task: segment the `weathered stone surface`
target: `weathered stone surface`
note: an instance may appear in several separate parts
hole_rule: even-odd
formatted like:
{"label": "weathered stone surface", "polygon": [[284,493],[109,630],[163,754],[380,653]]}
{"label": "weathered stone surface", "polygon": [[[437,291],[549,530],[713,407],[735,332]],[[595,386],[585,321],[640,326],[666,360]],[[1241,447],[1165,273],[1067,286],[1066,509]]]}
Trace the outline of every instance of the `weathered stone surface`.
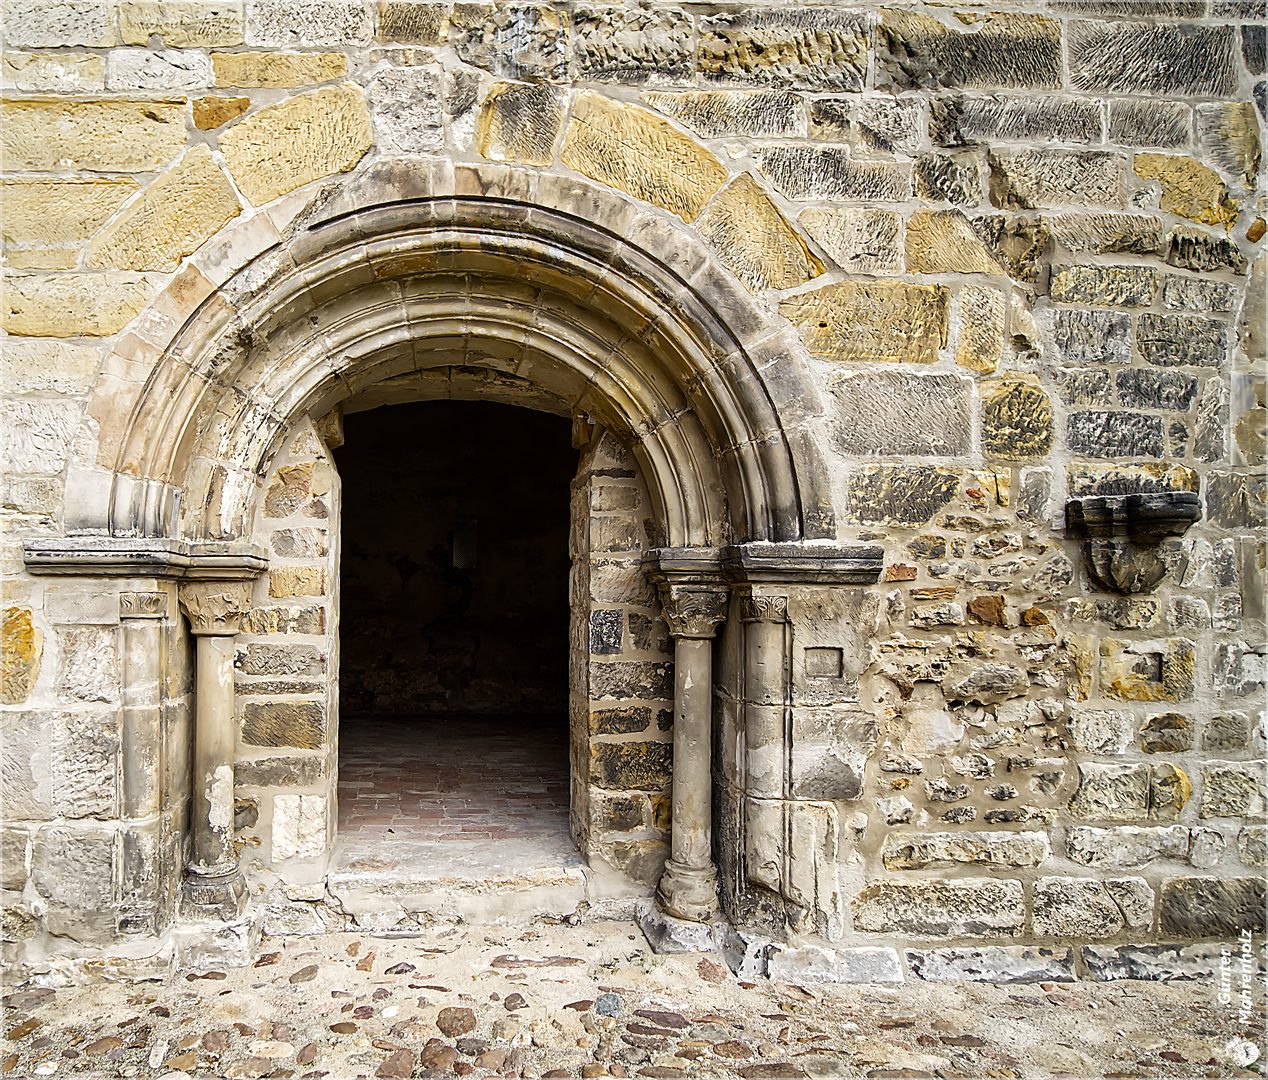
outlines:
{"label": "weathered stone surface", "polygon": [[4,214],[2,223],[6,259],[12,267],[18,249],[24,249],[34,257],[37,252],[65,255],[55,263],[44,261],[43,265],[74,266],[80,245],[140,187],[130,177],[94,180],[51,179],[30,181],[4,181],[3,186]]}
{"label": "weathered stone surface", "polygon": [[1249,826],[1239,831],[1237,839],[1238,855],[1242,862],[1249,866],[1262,868],[1268,865],[1268,829],[1263,826]]}
{"label": "weathered stone surface", "polygon": [[1206,496],[1207,518],[1218,526],[1230,529],[1262,529],[1265,518],[1265,478],[1247,474],[1211,473],[1208,479]]}
{"label": "weathered stone surface", "polygon": [[973,218],[970,223],[973,231],[984,243],[1010,276],[1018,280],[1033,283],[1038,281],[1040,259],[1045,253],[1049,236],[1047,217],[995,215]]}
{"label": "weathered stone surface", "polygon": [[239,787],[306,787],[318,783],[324,776],[321,756],[295,756],[254,759],[239,757],[234,762],[234,784]]}
{"label": "weathered stone surface", "polygon": [[1136,174],[1144,179],[1157,180],[1161,186],[1161,209],[1165,212],[1177,214],[1207,225],[1231,225],[1236,218],[1239,204],[1230,197],[1227,186],[1217,173],[1189,157],[1154,153],[1138,153],[1134,158],[1133,167]]}
{"label": "weathered stone surface", "polygon": [[1067,481],[1071,495],[1121,495],[1173,491],[1198,491],[1201,481],[1196,472],[1183,466],[1148,463],[1136,465],[1101,465],[1081,463],[1067,467]]}
{"label": "weathered stone surface", "polygon": [[786,145],[761,147],[753,152],[759,169],[782,195],[794,200],[844,199],[883,202],[902,202],[909,196],[911,189],[910,166],[906,164],[852,159],[845,148]]}
{"label": "weathered stone surface", "polygon": [[214,78],[211,64],[205,53],[189,50],[172,50],[157,52],[141,49],[115,49],[107,56],[106,89],[118,91],[168,91],[195,90],[211,85]]}
{"label": "weathered stone surface", "polygon": [[3,613],[3,621],[0,625],[0,704],[17,705],[25,703],[33,692],[40,671],[43,652],[43,632],[33,624],[31,610],[18,607],[6,607]]}
{"label": "weathered stone surface", "polygon": [[147,45],[151,36],[159,36],[167,49],[240,45],[243,40],[243,18],[240,4],[223,0],[119,0],[119,29],[121,42],[131,45]]}
{"label": "weathered stone surface", "polygon": [[693,81],[695,66],[693,44],[694,30],[691,18],[684,12],[672,9],[653,10],[583,5],[572,9],[571,19],[573,51],[578,73],[582,78],[637,84],[679,84]]}
{"label": "weathered stone surface", "polygon": [[[916,155],[924,141],[924,132],[927,126],[923,104],[917,101],[869,98],[858,102],[855,112],[854,128],[856,132],[859,150],[874,153]],[[821,99],[812,104],[812,126],[822,130],[826,126],[821,122],[816,125],[816,114],[822,118],[824,102],[839,101],[843,107],[846,99]]]}
{"label": "weathered stone surface", "polygon": [[672,684],[673,663],[638,662],[594,663],[590,664],[590,688],[592,699],[612,698],[673,699]]}
{"label": "weathered stone surface", "polygon": [[751,292],[792,288],[822,274],[825,267],[808,249],[804,241],[751,176],[744,172],[716,196],[696,222],[696,229],[716,250],[722,263],[738,277]]}
{"label": "weathered stone surface", "polygon": [[1200,272],[1205,272],[1232,269],[1235,273],[1244,274],[1248,265],[1236,242],[1232,238],[1213,235],[1193,228],[1177,227],[1171,231],[1167,239],[1164,258],[1169,265]]}
{"label": "weathered stone surface", "polygon": [[644,706],[626,706],[618,708],[595,709],[590,712],[590,729],[592,734],[624,734],[645,731],[649,729],[651,722],[651,708]]}
{"label": "weathered stone surface", "polygon": [[982,89],[1002,88],[1055,89],[1061,86],[1060,22],[1027,14],[990,14],[970,33],[960,33],[932,16],[883,8],[876,29],[876,89],[894,92],[920,88],[956,87]]}
{"label": "weathered stone surface", "polygon": [[662,742],[641,742],[607,743],[592,742],[590,750],[590,780],[594,786],[610,790],[663,790],[670,785],[672,777],[672,745]]}
{"label": "weathered stone surface", "polygon": [[376,36],[378,41],[412,45],[435,46],[442,44],[449,8],[448,4],[407,0],[378,0]]}
{"label": "weathered stone surface", "polygon": [[1039,866],[1049,857],[1047,834],[1031,832],[947,832],[943,833],[892,833],[886,837],[881,853],[885,868],[892,870],[924,869],[969,864],[1003,867]]}
{"label": "weathered stone surface", "polygon": [[1051,339],[1061,362],[1072,367],[1092,363],[1128,364],[1131,359],[1130,332],[1130,316],[1124,313],[1087,310],[1057,310],[1052,311]]}
{"label": "weathered stone surface", "polygon": [[1049,289],[1052,300],[1059,303],[1084,304],[1108,306],[1145,307],[1151,304],[1159,286],[1159,275],[1155,270],[1146,267],[1053,265]]}
{"label": "weathered stone surface", "polygon": [[1116,373],[1116,384],[1120,403],[1131,408],[1163,409],[1184,412],[1188,411],[1197,393],[1197,378],[1176,372],[1129,368]]}
{"label": "weathered stone surface", "polygon": [[1112,254],[1119,253],[1146,255],[1156,254],[1164,249],[1164,224],[1158,217],[1116,213],[1059,214],[1051,219],[1052,236],[1067,250],[1076,253]]}
{"label": "weathered stone surface", "polygon": [[1153,25],[1142,23],[1073,21],[1067,27],[1068,55],[1072,83],[1078,90],[1146,94],[1166,96],[1231,96],[1238,79],[1233,62],[1234,32],[1233,26]]}
{"label": "weathered stone surface", "polygon": [[57,474],[63,469],[78,417],[78,406],[74,401],[16,399],[0,403],[0,467],[9,474]]}
{"label": "weathered stone surface", "polygon": [[1204,765],[1200,814],[1202,818],[1219,817],[1262,817],[1265,810],[1265,766],[1263,761],[1248,762],[1211,762]]}
{"label": "weathered stone surface", "polygon": [[1126,826],[1111,829],[1077,826],[1070,828],[1067,853],[1072,861],[1089,866],[1106,869],[1119,869],[1139,867],[1157,859],[1186,860],[1189,848],[1189,830],[1183,826],[1175,825],[1166,827],[1148,827]]}
{"label": "weathered stone surface", "polygon": [[1189,861],[1195,867],[1209,869],[1217,865],[1223,858],[1227,848],[1227,843],[1221,833],[1214,829],[1199,828],[1191,830]]}
{"label": "weathered stone surface", "polygon": [[211,95],[191,101],[193,124],[200,130],[213,130],[237,118],[250,108],[251,102],[250,97],[233,97]]}
{"label": "weathered stone surface", "polygon": [[1068,143],[1099,143],[1101,136],[1100,106],[1091,101],[1054,98],[1025,99],[973,98],[956,97],[934,101],[930,137],[938,145],[950,147],[998,141],[1034,141]]}
{"label": "weathered stone surface", "polygon": [[1113,405],[1112,379],[1109,371],[1105,369],[1066,370],[1059,377],[1063,402],[1068,405]]}
{"label": "weathered stone surface", "polygon": [[710,81],[823,91],[862,90],[867,67],[869,22],[855,13],[827,7],[805,9],[736,11],[701,19],[697,59],[698,70]]}
{"label": "weathered stone surface", "polygon": [[214,52],[211,56],[216,85],[222,87],[262,88],[267,87],[290,88],[337,79],[347,75],[347,60],[345,54],[332,52]]}
{"label": "weathered stone surface", "polygon": [[1088,879],[1045,877],[1035,882],[1033,905],[1033,931],[1038,936],[1091,938],[1111,936],[1123,929],[1126,920],[1102,882]]}
{"label": "weathered stone surface", "polygon": [[1121,155],[1099,151],[1032,150],[1006,151],[988,150],[990,169],[988,192],[992,206],[1011,209],[1028,209],[1042,206],[1087,205],[1122,206],[1126,200],[1126,161]]}
{"label": "weathered stone surface", "polygon": [[1193,448],[1194,455],[1199,461],[1214,462],[1224,460],[1226,452],[1225,442],[1229,415],[1229,405],[1227,389],[1222,380],[1215,378],[1206,381],[1198,405]]}
{"label": "weathered stone surface", "polygon": [[779,310],[794,326],[812,354],[843,362],[934,363],[947,339],[949,292],[944,286],[881,282],[843,282],[783,300]]}
{"label": "weathered stone surface", "polygon": [[836,405],[837,425],[832,439],[837,449],[848,455],[959,456],[971,451],[971,380],[950,374],[920,375],[889,371],[834,376],[828,383]]}
{"label": "weathered stone surface", "polygon": [[324,569],[317,567],[308,567],[298,566],[273,568],[268,572],[269,588],[269,597],[278,598],[324,595],[326,590],[326,578]]}
{"label": "weathered stone surface", "polygon": [[1125,99],[1109,101],[1108,106],[1107,138],[1111,143],[1131,147],[1187,148],[1193,141],[1193,115],[1191,106],[1181,102]]}
{"label": "weathered stone surface", "polygon": [[1137,348],[1146,361],[1157,366],[1185,365],[1203,367],[1218,367],[1224,360],[1227,350],[1225,324],[1215,319],[1198,316],[1145,313],[1137,318]]}
{"label": "weathered stone surface", "polygon": [[4,159],[7,171],[55,171],[78,169],[112,172],[152,171],[163,166],[185,146],[185,106],[183,101],[144,101],[110,100],[87,101],[6,99],[3,103],[4,122],[0,127]]}
{"label": "weathered stone surface", "polygon": [[976,153],[965,153],[949,155],[927,153],[917,156],[913,171],[916,193],[920,198],[931,201],[946,201],[962,206],[973,206],[978,204],[982,196],[982,185],[980,165]]}
{"label": "weathered stone surface", "polygon": [[313,558],[325,556],[328,550],[328,534],[325,529],[309,528],[275,529],[270,538],[270,545],[274,554],[283,558]]}
{"label": "weathered stone surface", "polygon": [[[771,979],[798,985],[828,983],[861,983],[872,984],[901,983],[903,979],[901,964],[896,949],[881,947],[867,947],[848,949],[830,949],[813,946],[794,948],[775,944],[770,950],[766,975]],[[781,1069],[780,1075],[791,1075],[787,1069]]]}
{"label": "weathered stone surface", "polygon": [[797,95],[784,91],[761,91],[753,92],[716,90],[678,92],[644,91],[640,96],[649,106],[679,122],[701,138],[804,136],[806,132],[805,118]]}
{"label": "weathered stone surface", "polygon": [[1234,941],[1242,930],[1262,934],[1265,923],[1265,881],[1261,878],[1225,878],[1187,877],[1163,882],[1161,901],[1161,929],[1164,934],[1171,934],[1187,939],[1214,938]]}
{"label": "weathered stone surface", "polygon": [[325,710],[321,701],[247,701],[243,707],[242,741],[250,745],[270,747],[291,747],[299,749],[318,749],[324,744]]}
{"label": "weathered stone surface", "polygon": [[496,76],[520,80],[562,80],[567,74],[567,16],[563,10],[544,5],[512,5],[497,7],[491,4],[472,3],[457,6],[450,15],[451,39],[460,58],[465,62],[489,71]]}
{"label": "weathered stone surface", "polygon": [[905,239],[906,265],[908,273],[955,273],[1003,275],[1006,271],[994,254],[972,228],[966,216],[959,210],[915,211],[908,220]]}
{"label": "weathered stone surface", "polygon": [[119,669],[115,629],[111,627],[88,627],[70,626],[58,628],[57,633],[59,659],[56,683],[57,692],[60,700],[74,702],[116,702],[119,698]]}
{"label": "weathered stone surface", "polygon": [[621,105],[588,91],[578,96],[561,155],[562,162],[569,167],[676,214],[692,222],[727,179],[727,170],[707,149],[672,128],[666,121],[643,109],[630,105]]}
{"label": "weathered stone surface", "polygon": [[83,53],[33,53],[5,51],[2,58],[2,81],[5,88],[23,91],[62,94],[75,94],[104,91],[105,57],[99,54]]}
{"label": "weathered stone surface", "polygon": [[1194,311],[1230,312],[1236,310],[1243,291],[1236,285],[1225,282],[1167,274],[1163,283],[1163,303],[1166,308]]}
{"label": "weathered stone surface", "polygon": [[128,207],[91,245],[87,259],[89,268],[170,271],[176,270],[182,257],[191,253],[242,210],[228,178],[215,163],[207,146],[195,146],[147,187],[145,200]]}
{"label": "weathered stone surface", "polygon": [[1069,812],[1075,817],[1090,820],[1129,822],[1146,820],[1149,814],[1151,773],[1149,766],[1144,764],[1100,764],[1084,762],[1079,764],[1080,783],[1069,804]]}
{"label": "weathered stone surface", "polygon": [[1140,739],[1142,751],[1146,753],[1179,753],[1192,749],[1194,742],[1194,725],[1191,719],[1179,713],[1169,712],[1151,717],[1141,729]]}
{"label": "weathered stone surface", "polygon": [[839,209],[807,208],[798,215],[798,222],[804,230],[842,270],[848,273],[883,275],[901,274],[903,266],[903,254],[901,240],[902,218],[896,211],[873,209]]}
{"label": "weathered stone surface", "polygon": [[1051,948],[1027,946],[987,946],[980,948],[957,948],[926,950],[906,950],[907,961],[914,975],[927,981],[946,982],[987,982],[999,984],[1031,984],[1041,982],[1072,982],[1076,980],[1073,947]]}
{"label": "weathered stone surface", "polygon": [[953,880],[913,882],[881,881],[870,883],[850,900],[856,930],[906,934],[919,938],[956,936],[984,938],[1008,935],[1020,931],[1025,919],[1023,887],[1020,881],[984,879],[957,879]]}
{"label": "weathered stone surface", "polygon": [[1198,104],[1198,133],[1204,157],[1220,170],[1253,191],[1260,166],[1261,150],[1259,131],[1259,120],[1254,105],[1247,101],[1231,101]]}
{"label": "weathered stone surface", "polygon": [[959,484],[958,474],[927,466],[869,466],[851,474],[848,491],[849,513],[852,519],[865,523],[885,523],[916,526],[925,524],[958,494]]}
{"label": "weathered stone surface", "polygon": [[347,83],[298,95],[249,115],[219,138],[227,165],[239,189],[258,206],[317,178],[352,168],[374,142],[363,91],[353,84]]}
{"label": "weathered stone surface", "polygon": [[245,0],[245,41],[247,45],[280,48],[359,45],[369,43],[372,27],[371,6],[362,0]]}
{"label": "weathered stone surface", "polygon": [[1208,978],[1219,968],[1219,946],[1193,946],[1186,948],[1175,946],[1101,946],[1085,945],[1080,949],[1091,978],[1096,981],[1113,981],[1123,979],[1160,981],[1202,979]]}
{"label": "weathered stone surface", "polygon": [[956,340],[956,364],[969,370],[988,374],[994,372],[1003,356],[1006,309],[1005,294],[998,289],[973,285],[966,285],[961,288],[958,302],[959,328]]}
{"label": "weathered stone surface", "polygon": [[[444,146],[444,135],[441,102],[441,80],[439,68],[430,67],[387,68],[379,72],[367,83],[366,96],[380,148],[408,153],[436,152]],[[540,163],[549,164],[553,157]]]}
{"label": "weathered stone surface", "polygon": [[1133,642],[1107,637],[1101,641],[1100,681],[1102,693],[1107,697],[1124,701],[1186,701],[1192,696],[1194,683],[1194,645],[1184,639],[1172,638],[1155,641]]}
{"label": "weathered stone surface", "polygon": [[325,663],[321,652],[315,645],[301,644],[291,644],[281,645],[259,642],[250,644],[235,657],[235,668],[246,675],[261,676],[275,676],[316,675],[325,672]]}
{"label": "weathered stone surface", "polygon": [[1005,663],[986,663],[976,662],[972,664],[958,664],[952,667],[941,681],[942,690],[949,700],[982,704],[997,704],[1007,699],[1021,696],[1028,684],[1026,672],[1016,665]]}
{"label": "weathered stone surface", "polygon": [[89,832],[49,826],[35,832],[31,848],[31,882],[50,908],[45,920],[51,932],[83,940],[91,940],[102,931],[113,933],[113,836],[107,833]]}
{"label": "weathered stone surface", "polygon": [[1204,726],[1201,745],[1203,750],[1233,751],[1246,749],[1249,745],[1251,726],[1248,717],[1242,713],[1223,713],[1211,718]]}
{"label": "weathered stone surface", "polygon": [[1120,755],[1132,744],[1134,732],[1134,720],[1131,713],[1117,710],[1077,709],[1071,715],[1069,725],[1074,749],[1080,753]]}
{"label": "weathered stone surface", "polygon": [[875,749],[878,741],[878,727],[874,717],[863,711],[851,708],[825,707],[800,707],[794,710],[792,721],[792,750],[790,764],[791,791],[794,798],[853,802],[862,796],[864,772],[868,758]]}
{"label": "weathered stone surface", "polygon": [[150,281],[141,274],[121,272],[103,274],[11,275],[6,280],[2,315],[4,328],[9,334],[46,337],[107,336],[116,333],[140,311],[154,291]]}
{"label": "weathered stone surface", "polygon": [[1043,456],[1051,449],[1055,435],[1053,407],[1047,394],[1033,381],[1019,378],[997,380],[982,386],[982,445],[986,453],[1007,460],[1025,460]]}
{"label": "weathered stone surface", "polygon": [[115,46],[112,5],[109,0],[64,0],[60,3],[51,4],[37,0],[7,0],[4,11],[4,30],[7,47],[59,47],[79,45],[98,47]]}

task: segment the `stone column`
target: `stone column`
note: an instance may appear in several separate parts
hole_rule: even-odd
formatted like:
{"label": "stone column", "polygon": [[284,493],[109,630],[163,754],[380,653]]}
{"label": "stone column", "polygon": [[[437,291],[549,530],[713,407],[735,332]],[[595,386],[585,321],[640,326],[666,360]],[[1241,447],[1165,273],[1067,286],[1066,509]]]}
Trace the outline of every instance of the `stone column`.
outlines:
{"label": "stone column", "polygon": [[671,853],[656,893],[663,910],[672,917],[706,923],[718,915],[717,871],[712,858],[711,799],[712,693],[712,639],[726,614],[728,591],[714,573],[698,566],[675,567],[662,551],[659,565],[652,572],[660,588],[664,616],[675,641],[675,689]]}
{"label": "stone column", "polygon": [[127,826],[123,834],[122,893],[118,924],[122,933],[143,934],[156,932],[159,913],[162,773],[163,758],[162,681],[167,662],[164,628],[169,606],[169,592],[156,590],[119,593],[123,660],[122,817]]}
{"label": "stone column", "polygon": [[233,842],[235,729],[233,665],[235,636],[250,605],[251,580],[217,580],[183,582],[179,588],[180,601],[197,639],[194,773],[191,821],[193,848],[182,896],[182,911],[186,914],[230,920],[241,914],[245,901],[245,887]]}
{"label": "stone column", "polygon": [[751,798],[779,799],[786,796],[791,690],[789,651],[788,601],[786,596],[763,593],[749,586],[740,599],[740,613],[744,624],[743,703],[745,750],[743,782],[746,794]]}

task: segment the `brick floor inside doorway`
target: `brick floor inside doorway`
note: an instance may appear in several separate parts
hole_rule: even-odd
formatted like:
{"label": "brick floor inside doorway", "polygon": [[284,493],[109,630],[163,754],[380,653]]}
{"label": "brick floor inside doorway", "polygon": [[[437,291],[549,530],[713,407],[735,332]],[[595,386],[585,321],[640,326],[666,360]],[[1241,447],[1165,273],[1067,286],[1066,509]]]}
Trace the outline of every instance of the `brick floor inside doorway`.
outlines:
{"label": "brick floor inside doorway", "polygon": [[543,854],[568,838],[569,779],[566,716],[442,716],[413,715],[407,716],[344,717],[340,723],[338,800],[340,837],[361,847],[379,840],[464,844],[479,840],[498,840],[542,846]]}

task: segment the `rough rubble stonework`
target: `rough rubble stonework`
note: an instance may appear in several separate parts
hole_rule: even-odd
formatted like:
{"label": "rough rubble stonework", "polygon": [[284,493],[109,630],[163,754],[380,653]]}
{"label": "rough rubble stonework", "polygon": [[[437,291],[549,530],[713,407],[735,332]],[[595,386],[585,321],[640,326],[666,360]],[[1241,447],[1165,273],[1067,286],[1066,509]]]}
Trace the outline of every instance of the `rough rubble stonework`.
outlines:
{"label": "rough rubble stonework", "polygon": [[[261,926],[413,932],[439,918],[488,916],[523,884],[512,875],[448,895],[337,868],[344,495],[336,459],[345,411],[444,398],[517,404],[565,418],[580,462],[570,490],[568,649],[569,854],[527,890],[558,916],[623,914],[654,897],[673,922],[643,921],[662,945],[738,930],[722,944],[741,977],[1022,980],[1187,977],[1242,934],[1262,935],[1265,789],[1265,250],[1268,218],[1262,6],[1235,0],[1051,0],[1010,6],[616,5],[367,0],[12,0],[4,6],[0,557],[3,580],[3,958],[7,977],[134,976],[254,960]],[[508,473],[533,467],[533,446],[505,446]]]}

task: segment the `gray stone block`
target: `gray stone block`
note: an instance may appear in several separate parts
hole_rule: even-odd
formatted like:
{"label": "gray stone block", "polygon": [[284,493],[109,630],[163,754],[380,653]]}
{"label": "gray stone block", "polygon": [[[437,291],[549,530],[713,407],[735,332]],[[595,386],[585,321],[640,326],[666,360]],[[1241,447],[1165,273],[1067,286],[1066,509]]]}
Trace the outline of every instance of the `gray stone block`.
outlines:
{"label": "gray stone block", "polygon": [[1062,372],[1058,378],[1063,404],[1076,406],[1103,405],[1113,405],[1113,380],[1108,369],[1084,369]]}
{"label": "gray stone block", "polygon": [[624,698],[672,700],[673,695],[673,664],[666,662],[622,661],[613,663],[591,663],[589,670],[591,697],[595,699]]}
{"label": "gray stone block", "polygon": [[1074,21],[1067,25],[1068,57],[1072,83],[1080,91],[1219,97],[1233,95],[1238,82],[1233,57],[1235,30],[1233,26],[1151,25],[1147,23]]}
{"label": "gray stone block", "polygon": [[1080,948],[1081,956],[1093,981],[1114,981],[1124,979],[1148,981],[1167,981],[1211,978],[1219,972],[1220,946],[1216,945],[1149,945],[1102,946],[1085,945]]}
{"label": "gray stone block", "polygon": [[1202,273],[1229,269],[1238,274],[1245,274],[1249,263],[1232,237],[1214,235],[1192,227],[1175,227],[1168,237],[1164,258],[1169,265]]}
{"label": "gray stone block", "polygon": [[496,76],[529,81],[547,80],[558,81],[566,77],[568,56],[567,39],[567,16],[563,11],[547,5],[521,4],[496,7],[492,5],[471,4],[457,6],[450,16],[450,37],[459,57],[465,62],[489,71]]}
{"label": "gray stone block", "polygon": [[949,155],[925,153],[918,156],[914,165],[914,177],[916,193],[920,198],[930,201],[945,201],[960,206],[975,206],[980,202],[982,195],[981,169],[978,155],[972,152]]}
{"label": "gray stone block", "polygon": [[267,643],[251,643],[235,656],[235,668],[244,675],[259,676],[321,675],[325,670],[325,659],[321,651],[316,646],[307,644],[292,644],[278,645]]}
{"label": "gray stone block", "polygon": [[1236,310],[1241,301],[1242,290],[1232,283],[1169,274],[1163,281],[1163,303],[1167,308],[1192,311],[1230,312]]}
{"label": "gray stone block", "polygon": [[906,934],[916,938],[949,937],[989,938],[1020,932],[1025,920],[1024,889],[1021,881],[986,879],[961,878],[942,881],[874,881],[852,898],[851,905],[856,929],[877,932]]}
{"label": "gray stone block", "polygon": [[376,134],[383,150],[405,153],[433,153],[442,149],[444,142],[440,69],[428,67],[390,68],[378,72],[366,85],[366,94]]}
{"label": "gray stone block", "polygon": [[1125,918],[1103,882],[1091,879],[1043,877],[1034,884],[1032,925],[1034,934],[1041,937],[1106,937],[1118,933],[1125,925]]}
{"label": "gray stone block", "polygon": [[1094,101],[1051,98],[1039,99],[956,98],[934,101],[930,136],[937,145],[950,147],[1001,140],[1070,143],[1098,143],[1101,139],[1100,106]]}
{"label": "gray stone block", "polygon": [[718,936],[731,928],[720,923],[716,934],[714,925],[683,920],[667,915],[650,900],[637,901],[634,910],[635,918],[654,952],[662,954],[709,952],[719,948]]}
{"label": "gray stone block", "polygon": [[1079,826],[1070,829],[1067,848],[1070,859],[1075,862],[1104,869],[1118,869],[1139,867],[1158,859],[1183,860],[1187,858],[1189,846],[1189,829],[1177,825],[1157,828],[1130,826],[1107,829]]}
{"label": "gray stone block", "polygon": [[701,138],[712,139],[719,138],[797,136],[805,134],[805,120],[798,95],[785,91],[761,91],[755,92],[718,90],[677,92],[644,91],[641,97],[646,103],[660,112],[675,119]]}
{"label": "gray stone block", "polygon": [[1208,476],[1206,499],[1208,520],[1224,528],[1258,530],[1264,528],[1265,514],[1265,478],[1251,474],[1212,473]]}
{"label": "gray stone block", "polygon": [[1132,147],[1155,147],[1169,149],[1189,147],[1193,140],[1193,115],[1191,106],[1181,102],[1137,100],[1111,100],[1108,104],[1108,118],[1107,135],[1110,143]]}
{"label": "gray stone block", "polygon": [[1184,939],[1211,938],[1236,941],[1242,931],[1262,934],[1265,926],[1265,881],[1261,878],[1184,877],[1165,882],[1162,887],[1161,912],[1161,929],[1163,934]]}
{"label": "gray stone block", "polygon": [[962,456],[972,449],[971,414],[971,379],[947,374],[929,375],[886,371],[844,375],[829,380],[838,421],[832,441],[840,452],[854,456]]}
{"label": "gray stone block", "polygon": [[361,45],[369,42],[372,30],[371,6],[362,0],[245,0],[245,40],[248,45],[271,47],[304,47]]}
{"label": "gray stone block", "polygon": [[904,982],[901,963],[897,951],[888,947],[867,947],[834,949],[812,946],[794,948],[777,944],[770,947],[767,974],[772,981],[790,983],[795,985],[837,983],[891,984]]}
{"label": "gray stone block", "polygon": [[1086,310],[1081,309],[1065,310],[1058,309],[1052,312],[1052,340],[1062,362],[1068,366],[1080,366],[1091,363],[1105,363],[1126,364],[1131,360],[1130,332],[1130,316],[1122,312]]}
{"label": "gray stone block", "polygon": [[981,948],[956,948],[925,950],[906,950],[907,963],[915,976],[926,981],[943,982],[988,982],[998,984],[1029,984],[1041,982],[1074,982],[1074,948],[1050,948],[1030,946],[988,946]]}
{"label": "gray stone block", "polygon": [[631,84],[673,84],[690,83],[694,77],[695,59],[692,45],[694,29],[691,17],[682,11],[671,9],[654,10],[584,5],[571,9],[571,37],[577,72],[582,78]]}
{"label": "gray stone block", "polygon": [[1161,457],[1164,453],[1162,418],[1138,413],[1100,411],[1071,412],[1067,418],[1066,444],[1072,453],[1099,458],[1119,458],[1143,456]]}
{"label": "gray stone block", "polygon": [[861,91],[868,61],[869,21],[859,14],[828,7],[813,7],[797,9],[740,10],[701,19],[697,57],[698,70],[710,81],[820,91]]}
{"label": "gray stone block", "polygon": [[1050,853],[1046,834],[1030,832],[946,832],[942,833],[892,833],[886,837],[881,853],[883,863],[888,870],[907,870],[972,865],[1003,867],[1034,867],[1047,860]]}
{"label": "gray stone block", "polygon": [[845,148],[795,146],[768,146],[757,149],[754,154],[761,172],[782,195],[793,200],[842,199],[893,202],[905,201],[911,193],[910,167],[906,164],[852,159]]}
{"label": "gray stone block", "polygon": [[1118,207],[1125,205],[1127,161],[1122,155],[1103,151],[1039,150],[1011,151],[988,149],[987,155],[990,166],[989,195],[992,206],[1009,209],[1029,209],[1046,206],[1083,205]]}
{"label": "gray stone block", "polygon": [[879,466],[853,473],[849,481],[849,511],[852,518],[863,523],[890,522],[915,526],[926,524],[940,510],[955,498],[959,485],[959,474],[931,467],[909,466]]}
{"label": "gray stone block", "polygon": [[1120,403],[1130,408],[1159,409],[1186,412],[1190,409],[1197,392],[1198,384],[1195,376],[1169,371],[1158,371],[1147,369],[1129,368],[1118,372],[1115,380]]}

